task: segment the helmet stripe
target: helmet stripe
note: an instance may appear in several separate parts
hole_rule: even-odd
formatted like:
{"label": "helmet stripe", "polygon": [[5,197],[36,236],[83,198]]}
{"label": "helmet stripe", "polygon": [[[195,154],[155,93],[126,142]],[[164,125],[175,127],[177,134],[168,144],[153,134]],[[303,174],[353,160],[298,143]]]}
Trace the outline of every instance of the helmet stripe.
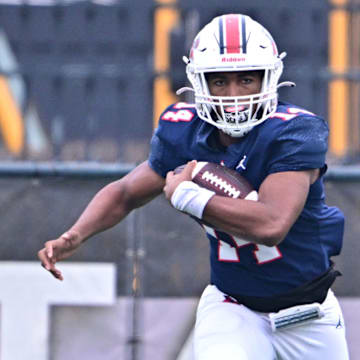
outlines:
{"label": "helmet stripe", "polygon": [[226,30],[226,45],[227,53],[240,53],[240,36],[239,17],[236,15],[226,15],[225,18],[226,18],[226,22],[225,26]]}
{"label": "helmet stripe", "polygon": [[246,25],[245,16],[242,16],[241,20],[241,24],[242,42],[242,50],[245,55],[247,51],[246,28]]}
{"label": "helmet stripe", "polygon": [[220,54],[224,54],[224,42],[223,25],[223,17],[220,17],[219,20],[219,40]]}

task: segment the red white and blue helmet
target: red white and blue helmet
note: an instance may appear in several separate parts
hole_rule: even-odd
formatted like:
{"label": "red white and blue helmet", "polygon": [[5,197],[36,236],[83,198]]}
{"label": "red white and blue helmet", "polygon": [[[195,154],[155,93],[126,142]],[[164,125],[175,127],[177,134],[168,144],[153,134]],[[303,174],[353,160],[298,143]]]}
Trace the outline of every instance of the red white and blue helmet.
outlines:
{"label": "red white and blue helmet", "polygon": [[[193,42],[189,58],[183,57],[187,65],[186,70],[187,76],[193,88],[197,112],[200,118],[234,137],[242,137],[255,126],[263,122],[275,112],[278,100],[277,88],[280,86],[293,84],[289,82],[278,84],[283,68],[282,59],[286,56],[286,52],[279,55],[276,44],[269,32],[260,24],[248,16],[239,14],[227,14],[215,18],[200,31]],[[205,74],[212,72],[256,71],[260,69],[264,73],[260,93],[247,96],[214,96],[210,94]]]}

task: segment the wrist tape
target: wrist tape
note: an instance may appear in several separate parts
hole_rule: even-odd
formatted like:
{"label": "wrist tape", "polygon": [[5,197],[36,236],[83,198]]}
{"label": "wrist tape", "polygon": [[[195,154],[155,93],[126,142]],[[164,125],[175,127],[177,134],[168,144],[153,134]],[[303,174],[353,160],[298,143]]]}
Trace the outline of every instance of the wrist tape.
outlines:
{"label": "wrist tape", "polygon": [[203,214],[204,209],[208,202],[216,193],[198,185],[191,181],[183,181],[178,185],[173,194],[171,198],[171,203],[173,207],[183,212],[185,212],[198,218],[201,219]]}

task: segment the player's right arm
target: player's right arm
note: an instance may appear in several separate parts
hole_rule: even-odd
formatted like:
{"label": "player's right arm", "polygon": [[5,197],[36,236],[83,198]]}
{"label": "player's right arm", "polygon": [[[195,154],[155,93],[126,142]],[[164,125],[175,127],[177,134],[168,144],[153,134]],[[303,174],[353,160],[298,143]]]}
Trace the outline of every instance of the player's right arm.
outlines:
{"label": "player's right arm", "polygon": [[71,228],[58,238],[46,242],[44,248],[38,252],[38,256],[44,268],[50,272],[56,278],[63,280],[61,272],[56,268],[55,264],[59,261],[67,258],[73,254],[81,244],[87,240],[88,238],[117,224],[130,212],[134,209],[143,205],[161,193],[165,183],[165,180],[153,170],[150,167],[147,161],[138,166],[131,172],[119,180],[113,182],[103,188],[95,195],[79,218]]}

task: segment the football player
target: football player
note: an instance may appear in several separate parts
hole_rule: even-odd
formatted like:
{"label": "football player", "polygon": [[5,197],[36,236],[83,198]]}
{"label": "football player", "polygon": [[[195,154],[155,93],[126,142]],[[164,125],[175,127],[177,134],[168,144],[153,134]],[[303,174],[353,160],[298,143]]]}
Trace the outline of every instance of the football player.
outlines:
{"label": "football player", "polygon": [[[327,150],[328,127],[323,119],[298,106],[278,101],[278,88],[292,83],[278,83],[283,69],[284,53],[279,54],[273,38],[263,26],[249,17],[241,14],[229,14],[215,18],[199,32],[193,43],[189,57],[185,59],[187,76],[193,88],[181,89],[194,91],[195,104],[179,103],[169,106],[161,115],[158,127],[152,139],[150,158],[123,178],[108,185],[97,194],[74,225],[57,239],[48,241],[39,253],[42,265],[58,279],[64,278],[55,264],[60,260],[67,258],[88,238],[118,223],[132,210],[143,205],[163,192],[173,207],[211,225],[203,225],[211,246],[211,282],[204,291],[199,302],[194,337],[194,357],[199,360],[216,360],[223,359],[252,360],[348,359],[344,321],[338,301],[330,288],[338,274],[329,258],[340,253],[344,227],[344,217],[339,209],[327,206],[324,201],[323,175],[326,171],[325,157]],[[237,171],[251,183],[258,193],[257,201],[245,200],[219,196],[191,181],[196,160],[218,163]],[[183,172],[175,174],[172,170],[183,164],[187,164]]]}

